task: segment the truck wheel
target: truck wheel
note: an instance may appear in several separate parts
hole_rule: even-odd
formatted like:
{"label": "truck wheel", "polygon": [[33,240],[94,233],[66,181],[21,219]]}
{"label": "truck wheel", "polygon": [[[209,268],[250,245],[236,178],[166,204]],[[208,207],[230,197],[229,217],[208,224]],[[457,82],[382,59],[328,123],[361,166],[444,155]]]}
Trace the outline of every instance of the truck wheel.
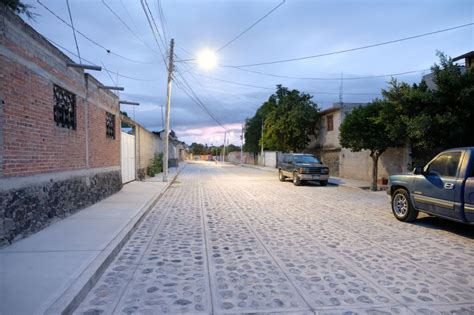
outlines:
{"label": "truck wheel", "polygon": [[281,170],[279,170],[279,179],[282,183],[283,182],[287,179],[286,178],[283,174]]}
{"label": "truck wheel", "polygon": [[418,212],[413,206],[410,199],[409,194],[405,189],[400,188],[395,191],[392,195],[392,202],[391,200],[392,211],[395,217],[399,220],[405,222],[409,222],[413,221],[417,218]]}
{"label": "truck wheel", "polygon": [[327,186],[328,182],[328,180],[321,180],[319,181],[320,185],[321,186]]}
{"label": "truck wheel", "polygon": [[301,181],[299,177],[298,178],[298,174],[299,173],[295,172],[293,174],[293,183],[295,186],[299,186],[301,185]]}

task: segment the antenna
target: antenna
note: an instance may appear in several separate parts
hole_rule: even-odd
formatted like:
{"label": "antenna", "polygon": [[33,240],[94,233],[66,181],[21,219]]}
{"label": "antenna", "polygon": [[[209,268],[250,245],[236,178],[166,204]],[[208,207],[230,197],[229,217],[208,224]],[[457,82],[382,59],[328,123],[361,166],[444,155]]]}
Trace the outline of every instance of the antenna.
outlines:
{"label": "antenna", "polygon": [[341,72],[341,78],[339,92],[339,102],[342,109],[343,106],[343,72]]}

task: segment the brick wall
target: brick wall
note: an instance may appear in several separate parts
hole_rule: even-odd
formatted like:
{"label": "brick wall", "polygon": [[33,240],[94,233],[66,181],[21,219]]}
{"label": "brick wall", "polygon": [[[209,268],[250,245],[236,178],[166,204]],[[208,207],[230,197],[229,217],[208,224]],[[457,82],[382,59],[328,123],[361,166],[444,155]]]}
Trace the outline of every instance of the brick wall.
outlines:
{"label": "brick wall", "polygon": [[[120,126],[118,100],[116,96],[108,91],[98,89],[100,83],[92,77],[79,70],[66,67],[66,63],[71,61],[21,20],[7,11],[2,10],[2,31],[0,43],[0,78],[2,82],[0,86],[0,97],[2,104],[2,127],[3,143],[2,172],[3,176],[23,176],[47,172],[68,171],[91,167],[120,166]],[[53,108],[54,104],[53,89],[54,83],[76,95],[76,130],[59,127],[54,122]],[[116,115],[116,138],[112,139],[106,137],[105,128],[105,111]]]}

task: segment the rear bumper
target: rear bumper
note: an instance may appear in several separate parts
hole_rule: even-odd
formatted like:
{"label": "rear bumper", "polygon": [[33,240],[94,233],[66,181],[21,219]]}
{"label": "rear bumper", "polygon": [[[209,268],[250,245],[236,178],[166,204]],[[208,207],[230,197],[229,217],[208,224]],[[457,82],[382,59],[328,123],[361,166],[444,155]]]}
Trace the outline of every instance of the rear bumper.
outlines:
{"label": "rear bumper", "polygon": [[327,174],[298,174],[298,176],[300,179],[301,180],[327,180],[329,179],[329,175]]}

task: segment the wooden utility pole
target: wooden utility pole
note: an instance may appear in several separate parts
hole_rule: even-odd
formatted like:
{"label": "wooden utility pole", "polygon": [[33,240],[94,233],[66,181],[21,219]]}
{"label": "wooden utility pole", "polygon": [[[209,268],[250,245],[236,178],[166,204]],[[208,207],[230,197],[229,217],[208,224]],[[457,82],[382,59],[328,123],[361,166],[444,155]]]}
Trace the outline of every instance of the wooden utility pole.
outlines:
{"label": "wooden utility pole", "polygon": [[174,39],[171,39],[170,46],[169,57],[168,74],[167,97],[166,107],[165,114],[165,126],[164,130],[165,136],[164,142],[163,165],[163,182],[167,182],[168,178],[168,173],[169,151],[170,117],[170,103],[172,88],[173,71],[174,43]]}

